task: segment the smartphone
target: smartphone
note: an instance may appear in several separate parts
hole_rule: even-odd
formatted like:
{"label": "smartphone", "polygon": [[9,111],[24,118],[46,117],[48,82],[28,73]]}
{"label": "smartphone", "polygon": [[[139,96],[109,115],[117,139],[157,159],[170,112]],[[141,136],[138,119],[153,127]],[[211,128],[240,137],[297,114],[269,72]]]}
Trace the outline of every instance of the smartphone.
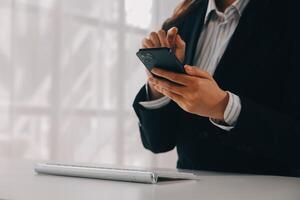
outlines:
{"label": "smartphone", "polygon": [[184,66],[177,58],[170,48],[166,48],[165,47],[161,48],[154,48],[140,49],[136,54],[141,61],[150,72],[155,67],[174,72],[179,73],[185,73]]}

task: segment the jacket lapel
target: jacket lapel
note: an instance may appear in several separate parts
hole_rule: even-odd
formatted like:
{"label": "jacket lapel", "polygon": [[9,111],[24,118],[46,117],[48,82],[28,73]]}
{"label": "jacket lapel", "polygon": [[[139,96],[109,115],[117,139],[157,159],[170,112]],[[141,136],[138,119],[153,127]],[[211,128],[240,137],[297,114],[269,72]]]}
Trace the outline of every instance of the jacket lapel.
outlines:
{"label": "jacket lapel", "polygon": [[[253,56],[255,52],[249,52],[249,49],[253,49],[250,47],[257,42],[255,39],[257,35],[257,30],[259,30],[259,26],[263,26],[264,12],[266,8],[268,0],[251,0],[249,4],[245,10],[243,15],[240,20],[238,27],[233,35],[229,44],[216,70],[214,76],[215,80],[222,86],[226,86],[225,82],[226,78],[231,80],[235,75],[233,74],[240,74],[241,70],[248,73],[250,69],[245,69],[245,67],[251,63],[251,59],[247,59],[244,57],[248,55]],[[242,62],[244,66],[239,66]],[[248,63],[245,62],[246,59]]]}
{"label": "jacket lapel", "polygon": [[186,49],[186,53],[185,64],[192,65],[195,52],[201,31],[202,31],[206,12],[208,4],[208,0],[199,0],[199,3],[195,5],[195,9],[187,16],[185,21],[183,25],[183,35],[185,36],[184,40],[185,40],[187,45]]}

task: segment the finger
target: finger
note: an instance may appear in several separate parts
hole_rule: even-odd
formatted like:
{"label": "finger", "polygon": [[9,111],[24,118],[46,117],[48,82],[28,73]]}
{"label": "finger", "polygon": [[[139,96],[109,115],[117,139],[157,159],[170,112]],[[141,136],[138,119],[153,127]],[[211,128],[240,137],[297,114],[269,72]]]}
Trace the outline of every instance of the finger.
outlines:
{"label": "finger", "polygon": [[181,96],[172,92],[167,90],[168,89],[164,89],[156,85],[155,87],[154,85],[154,89],[158,91],[160,93],[168,97],[178,104],[180,104],[178,105],[182,104],[183,101],[184,103],[184,98]]}
{"label": "finger", "polygon": [[210,74],[206,71],[199,69],[201,68],[194,67],[187,65],[184,66],[184,67],[187,74],[193,76],[199,77],[202,78],[210,79],[212,78]]}
{"label": "finger", "polygon": [[179,85],[175,83],[171,82],[167,80],[160,79],[158,78],[151,77],[148,79],[151,84],[156,85],[160,87],[178,95],[183,96],[185,89],[185,87],[181,85]]}
{"label": "finger", "polygon": [[167,38],[167,35],[165,31],[164,30],[160,30],[158,31],[158,35],[160,42],[160,43],[162,47],[166,47],[170,48],[170,46],[168,42],[166,36]]}
{"label": "finger", "polygon": [[185,49],[186,45],[185,41],[181,38],[181,36],[177,34],[176,36],[175,43],[177,48],[180,49]]}
{"label": "finger", "polygon": [[178,32],[178,29],[176,27],[172,27],[172,28],[168,30],[167,35],[167,39],[171,47],[173,47],[175,44],[176,40],[176,36]]}
{"label": "finger", "polygon": [[154,48],[154,45],[151,40],[150,40],[146,38],[145,37],[142,41],[142,47],[145,48]]}
{"label": "finger", "polygon": [[149,37],[151,41],[154,45],[156,47],[160,47],[161,45],[160,40],[157,33],[153,32],[151,32]]}
{"label": "finger", "polygon": [[147,77],[153,77],[152,73],[146,68]]}
{"label": "finger", "polygon": [[189,85],[191,81],[191,77],[188,76],[188,75],[176,73],[164,70],[157,68],[155,68],[151,70],[152,73],[158,76],[169,80],[178,84],[184,85],[185,86]]}

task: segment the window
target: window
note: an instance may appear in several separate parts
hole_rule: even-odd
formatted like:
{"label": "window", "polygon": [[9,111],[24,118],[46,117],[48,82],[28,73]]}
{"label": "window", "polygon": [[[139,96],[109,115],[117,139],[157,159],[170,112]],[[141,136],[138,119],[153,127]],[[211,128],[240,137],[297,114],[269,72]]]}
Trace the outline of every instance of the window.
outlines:
{"label": "window", "polygon": [[1,0],[0,5],[0,151],[0,156],[7,156],[34,159],[47,159],[77,162],[110,163],[121,163],[129,165],[158,165],[163,162],[175,167],[175,158],[174,153],[166,159],[162,159],[143,149],[139,136],[136,117],[131,107],[133,99],[145,80],[144,68],[136,58],[135,53],[139,47],[140,40],[154,27],[158,27],[161,22],[159,14],[163,7],[158,0],[7,0]]}

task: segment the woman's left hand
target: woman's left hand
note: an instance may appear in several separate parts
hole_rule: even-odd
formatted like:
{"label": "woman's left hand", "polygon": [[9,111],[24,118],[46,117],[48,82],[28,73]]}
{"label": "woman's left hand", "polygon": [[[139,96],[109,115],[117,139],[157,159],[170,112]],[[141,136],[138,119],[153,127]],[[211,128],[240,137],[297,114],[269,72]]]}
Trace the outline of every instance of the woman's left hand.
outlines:
{"label": "woman's left hand", "polygon": [[152,73],[156,75],[155,77],[151,77],[149,80],[153,85],[156,90],[168,97],[174,101],[184,110],[190,113],[218,120],[224,121],[224,112],[228,103],[229,99],[229,94],[221,89],[209,73],[198,68],[186,65],[185,70],[187,74],[180,74],[156,68],[152,69]]}

